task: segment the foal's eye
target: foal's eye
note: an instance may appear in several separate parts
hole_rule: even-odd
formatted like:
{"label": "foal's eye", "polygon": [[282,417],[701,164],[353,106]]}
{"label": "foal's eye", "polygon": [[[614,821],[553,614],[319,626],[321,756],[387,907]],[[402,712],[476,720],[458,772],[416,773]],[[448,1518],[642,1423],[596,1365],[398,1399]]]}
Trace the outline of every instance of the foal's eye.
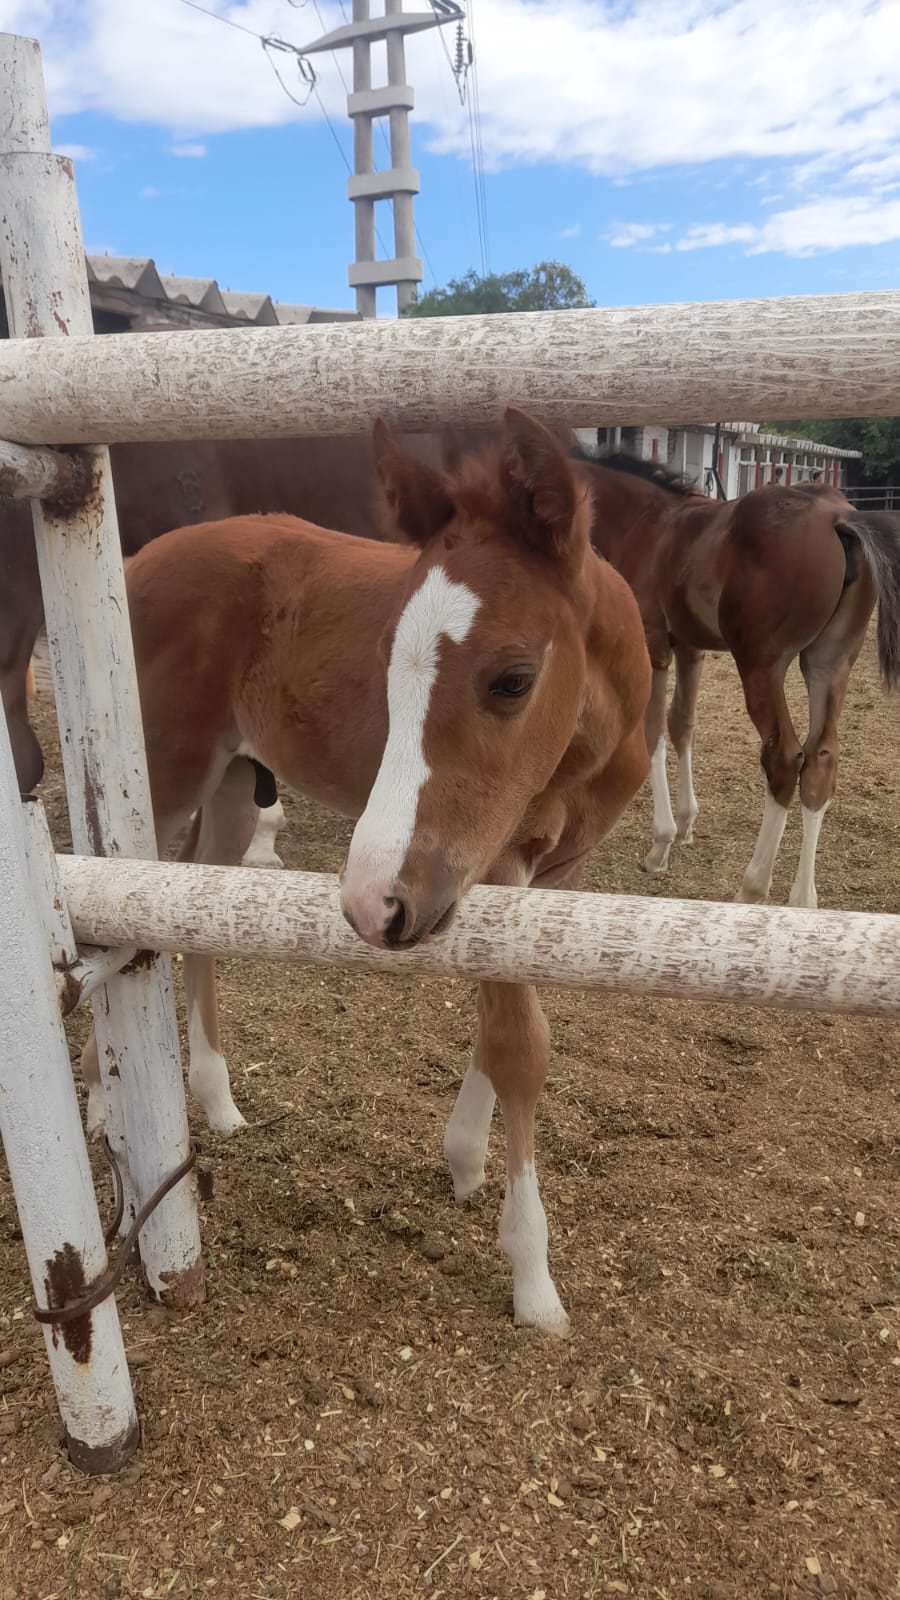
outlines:
{"label": "foal's eye", "polygon": [[518,699],[524,697],[531,689],[535,680],[535,673],[529,670],[518,669],[505,672],[490,685],[490,695],[505,699]]}

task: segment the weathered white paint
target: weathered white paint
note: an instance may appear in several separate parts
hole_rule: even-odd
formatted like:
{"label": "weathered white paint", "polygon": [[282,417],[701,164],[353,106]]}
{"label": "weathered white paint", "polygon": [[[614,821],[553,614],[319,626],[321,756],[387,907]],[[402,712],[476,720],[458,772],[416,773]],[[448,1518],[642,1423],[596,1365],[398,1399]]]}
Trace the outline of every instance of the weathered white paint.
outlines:
{"label": "weathered white paint", "polygon": [[87,494],[90,486],[90,473],[89,462],[83,453],[66,454],[44,447],[21,446],[0,440],[0,494],[16,498],[78,499]]}
{"label": "weathered white paint", "polygon": [[[113,951],[79,952],[71,926],[43,804],[36,800],[28,800],[23,807],[34,902],[41,917],[54,971],[59,1003],[63,1015],[115,975],[137,953],[134,945]],[[99,1132],[107,1120],[103,1084],[88,1084],[86,1126],[89,1136]],[[127,1165],[119,1162],[119,1170],[124,1192],[124,1205],[121,1233],[126,1233],[138,1208]],[[121,1080],[117,1074],[108,1078],[107,1091],[114,1104],[112,1123],[113,1127],[124,1127],[124,1109],[121,1103]]]}
{"label": "weathered white paint", "polygon": [[214,439],[358,433],[380,416],[411,431],[495,421],[510,402],[546,420],[578,427],[653,422],[663,415],[673,425],[709,416],[790,414],[816,418],[896,414],[900,352],[900,290],[856,294],[528,313],[513,317],[473,316],[268,328],[133,333],[126,339],[69,339],[63,347],[0,343],[0,380],[6,436],[24,444],[198,438]]}
{"label": "weathered white paint", "polygon": [[684,742],[678,752],[677,781],[675,814],[677,830],[676,837],[679,842],[688,845],[693,844],[693,826],[699,811],[699,807],[693,783],[692,760],[692,742]]}
{"label": "weathered white paint", "polygon": [[653,807],[653,826],[654,842],[644,861],[644,869],[651,874],[663,874],[667,869],[671,846],[676,836],[676,823],[672,810],[667,776],[665,735],[661,735],[651,757],[650,778]]}
{"label": "weathered white paint", "polygon": [[[155,853],[149,788],[118,535],[107,451],[89,451],[95,486],[84,510],[65,517],[34,501],[35,531],[52,663],[70,819],[76,850],[150,857]],[[79,335],[91,345],[92,320],[71,162],[50,154],[39,58],[32,42],[3,34],[0,38],[0,123],[8,153],[0,153],[0,266],[14,349],[46,347],[51,357]],[[121,1075],[126,1124],[123,1129],[115,1097],[107,1102],[107,1132],[121,1166],[129,1168],[135,1194],[143,1201],[188,1153],[189,1138],[168,959],[151,958],[133,973],[114,978],[94,1001],[100,1061],[107,1084],[112,1061]],[[151,1288],[176,1302],[202,1298],[203,1274],[194,1183],[186,1180],[175,1187],[149,1219],[141,1235],[141,1257]]]}
{"label": "weathered white paint", "polygon": [[[48,1264],[77,1251],[87,1282],[103,1271],[107,1260],[59,1008],[46,929],[38,907],[28,859],[28,844],[5,717],[0,716],[0,1013],[0,1131],[13,1185],[35,1297],[40,1306],[48,1306]],[[76,1359],[53,1327],[44,1327],[45,1342],[72,1461],[85,1471],[111,1470],[123,1462],[137,1445],[138,1427],[115,1300],[110,1297],[91,1313],[88,1360]]]}
{"label": "weathered white paint", "polygon": [[793,907],[816,910],[818,905],[815,881],[815,869],[818,841],[822,824],[830,801],[816,812],[805,806],[801,806],[802,820],[802,841],[797,873],[789,895],[789,904]]}
{"label": "weathered white paint", "polygon": [[232,1098],[226,1061],[220,1052],[211,1045],[206,1034],[199,1004],[189,1008],[188,1026],[189,1042],[189,1087],[204,1112],[211,1130],[231,1134],[247,1124]]}
{"label": "weathered white paint", "polygon": [[366,806],[353,831],[342,883],[342,905],[365,941],[378,944],[395,911],[394,892],[415,828],[420,794],[431,773],[424,755],[425,726],[438,668],[439,645],[444,636],[459,644],[467,636],[479,606],[478,597],[465,585],[452,582],[442,568],[436,565],[408,601],[396,625],[387,674],[388,736],[382,760]]}
{"label": "weathered white paint", "polygon": [[753,854],[744,875],[742,885],[737,897],[739,903],[758,903],[766,900],[770,891],[774,867],[787,819],[787,809],[777,802],[767,787],[765,791],[763,818]]}
{"label": "weathered white paint", "polygon": [[294,872],[281,874],[178,863],[58,857],[58,863],[76,938],[86,941],[289,961],[399,975],[442,975],[674,998],[886,1016],[900,1015],[900,920],[886,915],[823,911],[812,914],[785,908],[475,886],[467,895],[450,930],[406,953],[366,947],[340,914],[339,887],[334,877]]}
{"label": "weathered white paint", "polygon": [[501,1245],[512,1265],[514,1316],[516,1324],[537,1327],[548,1333],[563,1335],[568,1330],[569,1322],[549,1272],[548,1261],[548,1230],[534,1163],[527,1162],[521,1172],[507,1182],[499,1233]]}
{"label": "weathered white paint", "polygon": [[462,1203],[483,1185],[485,1176],[485,1162],[496,1095],[487,1075],[480,1071],[473,1060],[468,1067],[445,1130],[443,1150],[451,1172],[456,1202]]}
{"label": "weathered white paint", "polygon": [[0,39],[0,105],[4,110],[1,135],[4,152],[15,153],[50,149],[49,119],[45,93],[40,46],[35,39],[4,34]]}

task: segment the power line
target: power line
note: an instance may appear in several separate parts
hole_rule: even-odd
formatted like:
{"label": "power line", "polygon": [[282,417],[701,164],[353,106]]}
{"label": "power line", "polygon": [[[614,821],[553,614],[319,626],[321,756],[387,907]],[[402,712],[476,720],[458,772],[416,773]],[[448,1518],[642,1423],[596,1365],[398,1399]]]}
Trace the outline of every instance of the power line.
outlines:
{"label": "power line", "polygon": [[[479,86],[477,73],[474,20],[474,0],[468,0],[469,39],[464,39],[461,20],[457,29],[457,59],[454,63],[442,28],[438,28],[442,48],[459,94],[461,104],[466,105],[473,187],[476,226],[482,273],[486,277],[490,268],[488,223]],[[442,9],[441,0],[431,0],[432,7],[438,14]],[[468,82],[471,72],[471,90]]]}
{"label": "power line", "polygon": [[470,134],[473,152],[473,166],[477,173],[476,182],[476,202],[480,211],[480,233],[485,274],[490,270],[490,255],[481,114],[474,13],[474,0],[468,0],[469,37],[471,45],[471,59],[470,64],[472,88],[470,99],[471,114],[470,121]]}

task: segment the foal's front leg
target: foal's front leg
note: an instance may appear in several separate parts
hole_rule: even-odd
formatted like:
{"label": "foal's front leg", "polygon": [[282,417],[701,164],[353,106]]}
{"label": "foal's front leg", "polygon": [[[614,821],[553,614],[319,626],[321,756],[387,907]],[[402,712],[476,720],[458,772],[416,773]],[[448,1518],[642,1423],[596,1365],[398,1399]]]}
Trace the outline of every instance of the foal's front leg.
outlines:
{"label": "foal's front leg", "polygon": [[547,1073],[550,1051],[550,1032],[534,987],[483,983],[479,990],[479,1019],[475,1052],[448,1128],[445,1144],[458,1198],[466,1196],[481,1178],[494,1095],[499,1099],[507,1136],[507,1183],[499,1230],[500,1242],[513,1268],[514,1321],[560,1335],[567,1331],[568,1320],[549,1272],[547,1224],[535,1168],[535,1112]]}

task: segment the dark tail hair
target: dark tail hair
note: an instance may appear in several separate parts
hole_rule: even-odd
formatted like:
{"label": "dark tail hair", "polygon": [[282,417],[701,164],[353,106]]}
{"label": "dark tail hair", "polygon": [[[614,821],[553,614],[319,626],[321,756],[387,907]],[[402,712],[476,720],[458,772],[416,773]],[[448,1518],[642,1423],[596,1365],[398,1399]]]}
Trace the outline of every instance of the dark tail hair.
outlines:
{"label": "dark tail hair", "polygon": [[875,582],[878,606],[877,643],[879,666],[882,678],[888,690],[900,688],[900,517],[884,512],[871,512],[864,516],[860,514],[843,518],[835,525],[839,535],[848,534],[858,540],[869,563]]}

